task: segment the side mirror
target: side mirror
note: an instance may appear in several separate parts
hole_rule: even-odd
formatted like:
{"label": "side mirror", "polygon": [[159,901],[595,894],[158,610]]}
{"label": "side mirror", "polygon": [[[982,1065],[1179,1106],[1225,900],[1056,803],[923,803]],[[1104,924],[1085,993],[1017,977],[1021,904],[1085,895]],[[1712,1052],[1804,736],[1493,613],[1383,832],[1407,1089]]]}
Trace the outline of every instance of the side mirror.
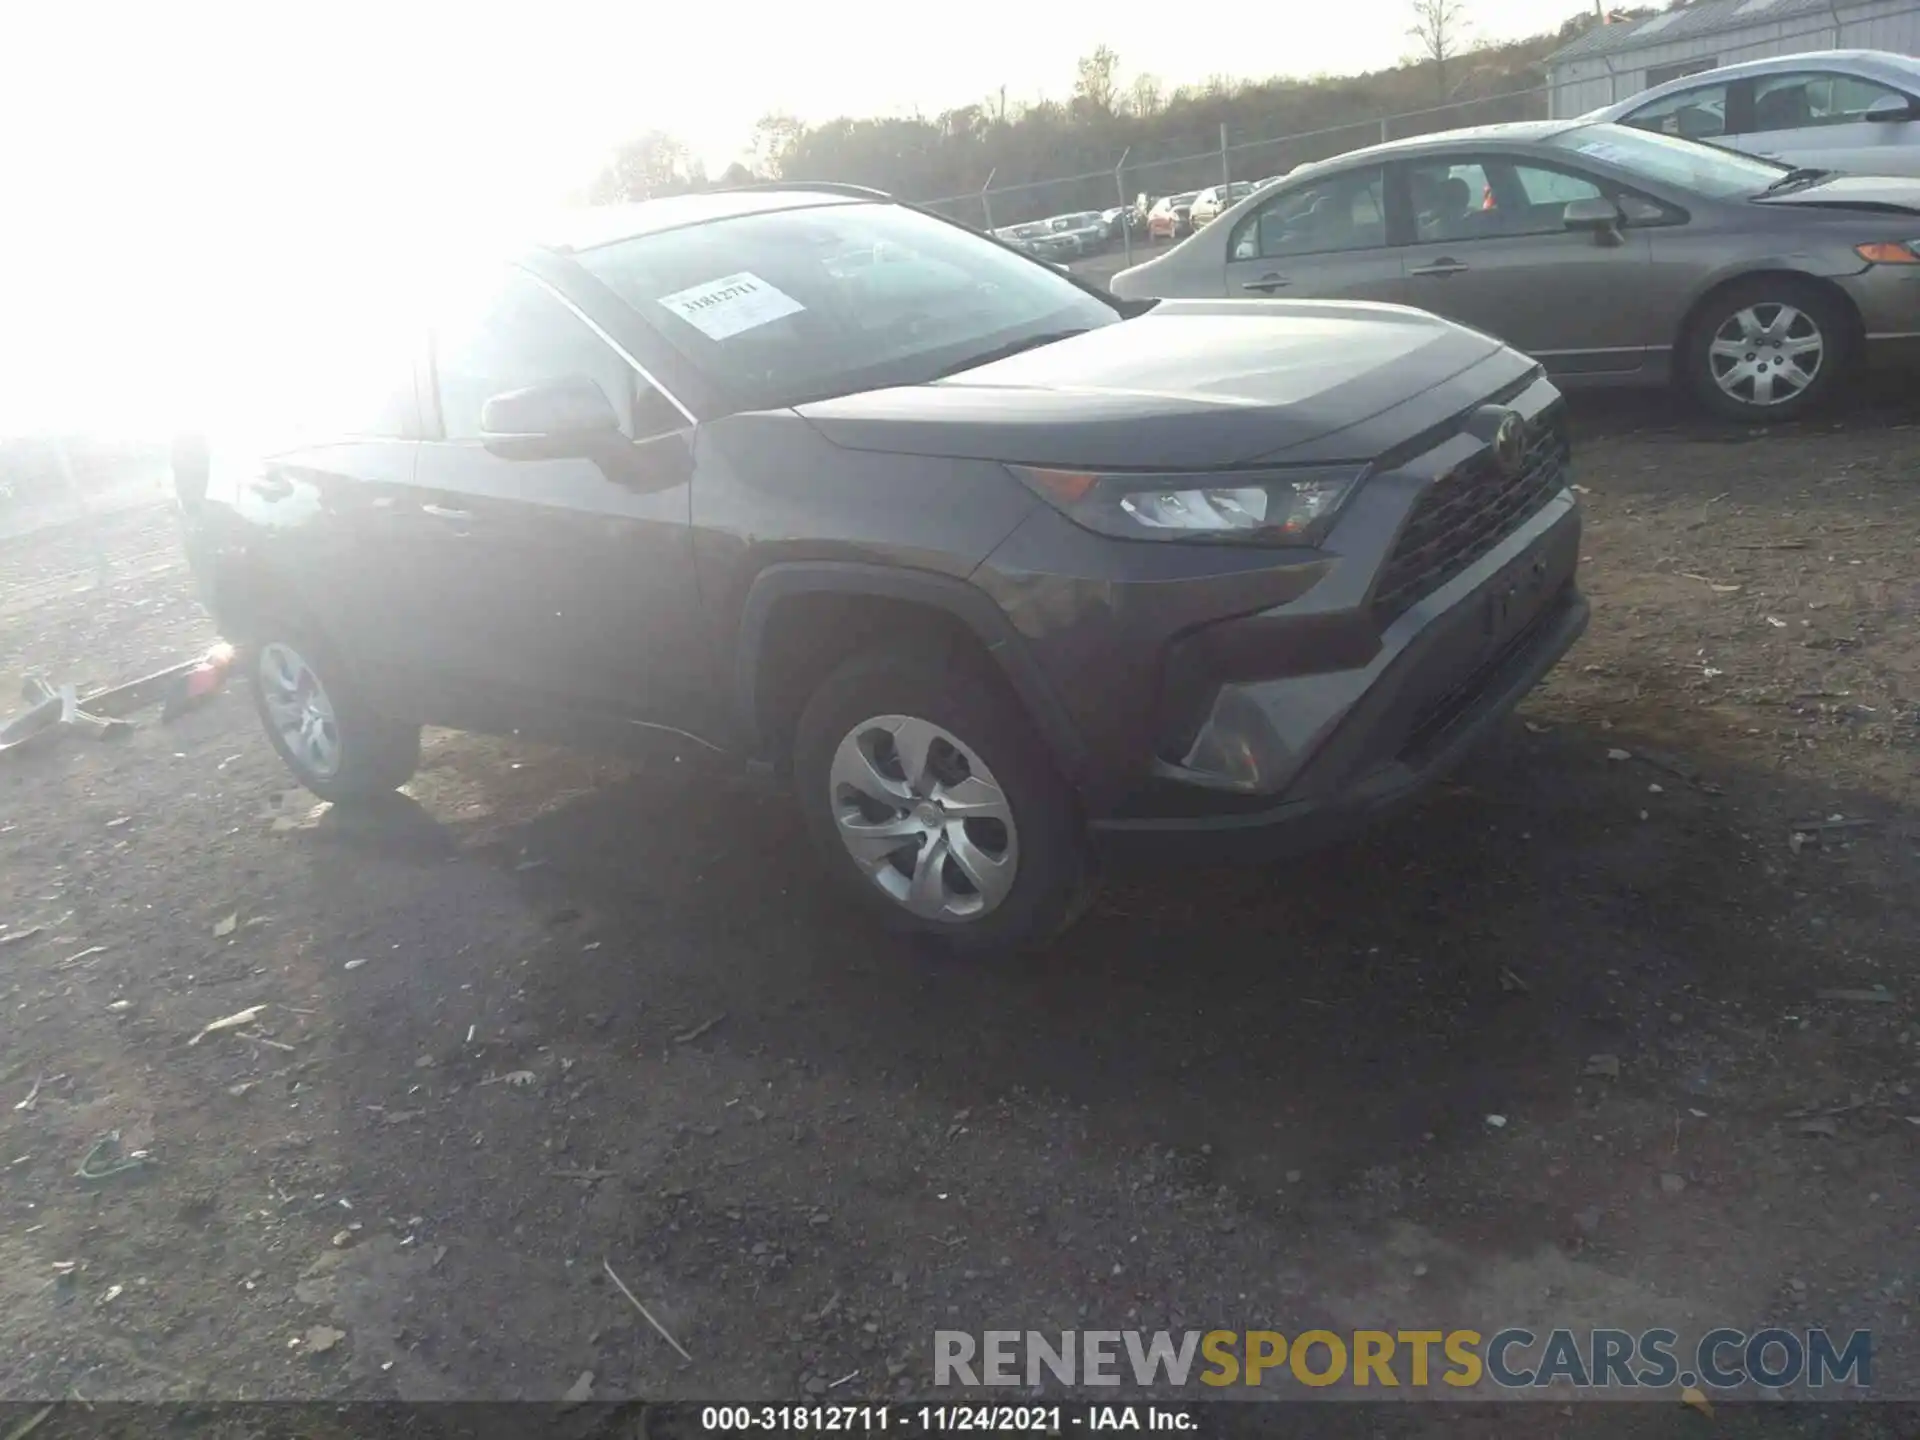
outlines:
{"label": "side mirror", "polygon": [[480,407],[480,432],[489,439],[582,440],[620,433],[620,420],[598,385],[587,379],[573,378],[497,394]]}
{"label": "side mirror", "polygon": [[1871,105],[1862,118],[1869,123],[1901,123],[1913,120],[1920,112],[1920,106],[1901,97],[1889,96]]}
{"label": "side mirror", "polygon": [[1603,196],[1572,201],[1567,204],[1563,213],[1563,227],[1570,231],[1592,233],[1600,243],[1607,243],[1610,237],[1617,239],[1623,216],[1615,202]]}

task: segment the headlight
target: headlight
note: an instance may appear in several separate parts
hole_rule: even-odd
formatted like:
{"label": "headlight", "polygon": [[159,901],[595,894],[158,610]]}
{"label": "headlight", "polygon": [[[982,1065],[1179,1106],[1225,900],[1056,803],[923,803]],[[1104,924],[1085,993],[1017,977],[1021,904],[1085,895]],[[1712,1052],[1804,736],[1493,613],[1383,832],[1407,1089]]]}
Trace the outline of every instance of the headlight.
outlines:
{"label": "headlight", "polygon": [[1010,465],[1016,477],[1082,527],[1124,539],[1307,546],[1321,539],[1338,509],[1365,473],[1358,467],[1313,467],[1191,474],[1094,473]]}
{"label": "headlight", "polygon": [[1920,240],[1909,240],[1902,242],[1882,242],[1862,244],[1855,247],[1857,255],[1870,263],[1904,265],[1920,265]]}

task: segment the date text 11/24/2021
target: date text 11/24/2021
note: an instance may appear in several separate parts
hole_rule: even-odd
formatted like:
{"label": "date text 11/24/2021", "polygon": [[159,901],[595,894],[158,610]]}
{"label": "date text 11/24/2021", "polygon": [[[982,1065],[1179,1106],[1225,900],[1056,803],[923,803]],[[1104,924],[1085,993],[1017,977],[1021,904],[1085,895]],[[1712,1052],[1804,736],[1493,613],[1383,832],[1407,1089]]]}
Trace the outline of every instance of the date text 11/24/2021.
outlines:
{"label": "date text 11/24/2021", "polygon": [[908,1406],[902,1405],[704,1405],[700,1412],[701,1429],[707,1432],[792,1432],[935,1434],[968,1432],[1058,1435],[1081,1431],[1142,1431],[1187,1432],[1198,1428],[1195,1416],[1181,1407],[1127,1404],[1062,1406],[959,1404]]}

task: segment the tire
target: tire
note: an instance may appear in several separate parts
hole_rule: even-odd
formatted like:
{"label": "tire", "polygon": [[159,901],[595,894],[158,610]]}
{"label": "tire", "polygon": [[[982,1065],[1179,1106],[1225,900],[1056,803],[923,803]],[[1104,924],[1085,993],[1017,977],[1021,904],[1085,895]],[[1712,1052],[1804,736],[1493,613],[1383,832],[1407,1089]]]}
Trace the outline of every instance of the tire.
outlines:
{"label": "tire", "polygon": [[[1789,277],[1760,276],[1741,281],[1710,297],[1694,318],[1686,337],[1683,361],[1686,381],[1704,408],[1725,418],[1748,423],[1777,423],[1800,418],[1827,402],[1850,365],[1853,327],[1843,303],[1819,286]],[[1793,355],[1792,346],[1817,346],[1812,374],[1805,375],[1809,354]],[[1750,340],[1752,349],[1726,348]],[[1775,397],[1765,403],[1755,398],[1762,395]]]}
{"label": "tire", "polygon": [[249,689],[268,740],[300,784],[325,801],[340,802],[391,793],[416,772],[420,761],[421,726],[382,715],[366,702],[352,672],[339,661],[333,648],[307,624],[269,619],[250,628],[254,635],[245,652]]}
{"label": "tire", "polygon": [[[794,785],[809,833],[826,867],[860,906],[893,928],[935,937],[952,951],[973,953],[1021,949],[1053,938],[1081,915],[1092,896],[1092,875],[1084,831],[1074,798],[1003,682],[962,658],[891,648],[855,655],[819,685],[799,717],[794,750]],[[906,757],[926,760],[911,785]],[[849,834],[846,824],[875,831],[864,837]],[[855,861],[856,843],[868,860]]]}

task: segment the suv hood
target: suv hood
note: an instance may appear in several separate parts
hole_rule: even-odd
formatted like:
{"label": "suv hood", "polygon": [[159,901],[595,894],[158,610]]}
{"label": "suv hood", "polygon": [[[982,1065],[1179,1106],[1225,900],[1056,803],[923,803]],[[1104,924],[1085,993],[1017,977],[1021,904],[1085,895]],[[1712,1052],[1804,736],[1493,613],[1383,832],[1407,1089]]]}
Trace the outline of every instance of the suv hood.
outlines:
{"label": "suv hood", "polygon": [[1837,208],[1920,214],[1920,181],[1907,177],[1840,174],[1779,195],[1754,197],[1754,203],[1780,208]]}
{"label": "suv hood", "polygon": [[1141,316],[922,385],[865,392],[800,406],[798,411],[832,443],[850,449],[1050,466],[1146,470],[1223,467],[1247,463],[1349,428],[1448,380],[1503,348],[1497,340],[1410,308],[1355,301],[1163,301]]}

